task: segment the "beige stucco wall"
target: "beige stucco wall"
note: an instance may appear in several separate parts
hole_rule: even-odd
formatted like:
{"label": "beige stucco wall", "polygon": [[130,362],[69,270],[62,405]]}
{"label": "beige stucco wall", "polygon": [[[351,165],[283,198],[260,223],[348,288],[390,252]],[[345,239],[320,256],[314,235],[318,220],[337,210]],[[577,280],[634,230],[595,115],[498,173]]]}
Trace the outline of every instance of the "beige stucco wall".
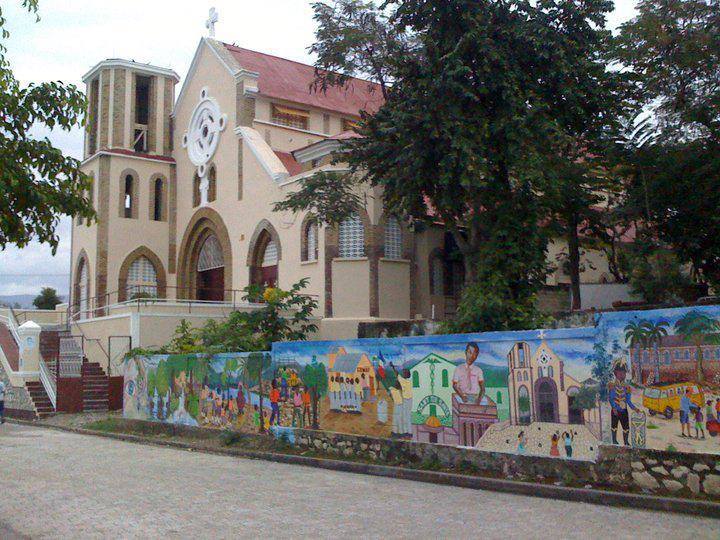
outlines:
{"label": "beige stucco wall", "polygon": [[332,284],[333,306],[333,316],[338,318],[357,317],[369,317],[369,267],[367,259],[335,259],[332,263],[333,280]]}
{"label": "beige stucco wall", "polygon": [[[127,256],[139,247],[146,247],[160,259],[166,274],[168,270],[168,221],[154,221],[150,219],[151,180],[154,175],[161,174],[169,181],[171,173],[171,165],[155,161],[135,159],[128,157],[112,156],[110,163],[110,190],[108,250],[108,274],[107,289],[110,294],[110,304],[117,301],[118,283],[120,268]],[[119,211],[124,191],[124,172],[129,169],[136,171],[139,180],[137,204],[137,218],[120,218]],[[168,289],[168,296],[173,297],[172,289]]]}
{"label": "beige stucco wall", "polygon": [[393,260],[381,259],[379,262],[379,293],[380,317],[387,318],[405,319],[412,318],[415,314],[410,314],[410,261],[404,260]]}

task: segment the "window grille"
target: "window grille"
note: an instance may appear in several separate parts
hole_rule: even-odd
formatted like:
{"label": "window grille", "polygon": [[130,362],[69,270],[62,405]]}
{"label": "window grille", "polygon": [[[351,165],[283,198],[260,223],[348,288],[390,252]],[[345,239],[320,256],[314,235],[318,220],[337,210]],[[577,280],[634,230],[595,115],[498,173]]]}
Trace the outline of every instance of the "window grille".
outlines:
{"label": "window grille", "polygon": [[386,258],[393,259],[402,259],[402,231],[398,220],[394,217],[390,217],[387,221],[385,227],[385,233],[384,254]]}
{"label": "window grille", "polygon": [[442,259],[438,257],[433,257],[431,264],[431,293],[436,295],[443,294],[444,274],[444,267]]}
{"label": "window grille", "polygon": [[204,243],[199,255],[197,269],[200,272],[218,268],[224,267],[224,261],[222,249],[216,236],[212,235],[207,238]]}
{"label": "window grille", "polygon": [[357,258],[365,256],[364,239],[364,226],[358,214],[354,214],[341,223],[339,229],[339,254],[341,258]]}
{"label": "window grille", "polygon": [[316,222],[311,222],[307,224],[306,233],[306,252],[305,261],[316,261],[318,258],[318,226]]}
{"label": "window grille", "polygon": [[141,256],[136,259],[131,265],[128,274],[126,291],[128,299],[132,299],[135,295],[142,295],[157,296],[157,275],[155,267],[147,257]]}
{"label": "window grille", "polygon": [[272,240],[268,242],[265,250],[262,263],[262,267],[267,267],[276,266],[278,263],[278,255],[277,244]]}
{"label": "window grille", "polygon": [[80,318],[83,319],[87,317],[88,313],[88,298],[89,290],[88,281],[89,281],[87,265],[84,260],[81,264],[79,279],[79,304]]}

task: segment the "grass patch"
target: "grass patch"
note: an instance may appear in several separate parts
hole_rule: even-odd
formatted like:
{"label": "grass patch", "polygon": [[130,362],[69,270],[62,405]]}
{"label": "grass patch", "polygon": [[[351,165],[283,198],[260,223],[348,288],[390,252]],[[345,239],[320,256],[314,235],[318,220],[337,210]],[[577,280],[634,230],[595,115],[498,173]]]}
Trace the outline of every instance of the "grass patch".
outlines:
{"label": "grass patch", "polygon": [[659,429],[659,426],[656,425],[651,423],[648,423],[646,427],[648,429]]}

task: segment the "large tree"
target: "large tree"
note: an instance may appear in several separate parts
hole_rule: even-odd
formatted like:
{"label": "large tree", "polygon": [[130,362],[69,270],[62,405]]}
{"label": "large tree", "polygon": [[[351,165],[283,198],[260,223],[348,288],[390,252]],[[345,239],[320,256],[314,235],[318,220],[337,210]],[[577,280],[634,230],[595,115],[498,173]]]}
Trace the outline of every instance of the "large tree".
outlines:
{"label": "large tree", "polygon": [[[90,186],[88,178],[81,173],[79,161],[65,155],[46,138],[39,139],[32,135],[32,129],[41,126],[51,129],[58,128],[67,131],[82,124],[86,103],[84,95],[73,85],[59,82],[49,82],[22,86],[14,76],[7,58],[5,44],[0,41],[0,192],[4,196],[0,211],[0,249],[11,243],[23,247],[34,239],[50,244],[54,252],[59,240],[56,230],[60,215],[78,215],[89,219],[95,216],[86,193]],[[32,14],[37,16],[39,0],[22,0],[22,5]],[[3,11],[0,5],[0,40],[9,38]]]}
{"label": "large tree", "polygon": [[720,285],[720,221],[716,218],[720,199],[720,2],[716,0],[643,0],[637,5],[638,15],[622,27],[618,59],[637,76],[642,92],[638,113],[641,120],[633,139],[636,151],[630,162],[632,166],[630,197],[632,204],[640,209],[650,237],[661,246],[675,249],[683,262],[691,263],[698,279]]}
{"label": "large tree", "polygon": [[[348,158],[353,173],[343,179],[354,188],[370,185],[377,188],[387,208],[416,225],[440,220],[451,233],[464,259],[467,284],[454,330],[479,330],[489,327],[486,315],[493,314],[492,326],[509,329],[537,324],[533,305],[537,291],[545,283],[547,238],[541,226],[547,189],[546,159],[554,146],[547,141],[559,141],[570,135],[567,122],[557,120],[562,109],[579,106],[597,85],[586,69],[577,70],[577,59],[591,54],[600,41],[594,33],[610,4],[604,0],[549,2],[478,0],[398,0],[387,2],[384,11],[354,0],[338,0],[330,10],[325,3],[315,4],[316,13],[322,12],[315,50],[321,51],[318,77],[327,80],[325,68],[357,75],[357,62],[341,62],[344,51],[368,55],[366,74],[378,82],[393,81],[383,89],[387,100],[376,114],[363,116],[362,137],[350,142]],[[337,38],[324,31],[330,12],[334,27],[348,5],[367,9],[392,29],[388,34],[401,37],[387,55],[378,57],[360,27]],[[333,190],[328,198],[319,197],[316,185],[313,190],[302,188],[276,207],[294,210],[337,205],[337,197],[353,189]],[[331,219],[338,222],[346,216],[334,215]],[[578,82],[559,82],[576,76]]]}
{"label": "large tree", "polygon": [[42,287],[40,294],[32,301],[35,308],[42,310],[54,310],[56,306],[62,302],[57,293],[56,289],[49,287]]}

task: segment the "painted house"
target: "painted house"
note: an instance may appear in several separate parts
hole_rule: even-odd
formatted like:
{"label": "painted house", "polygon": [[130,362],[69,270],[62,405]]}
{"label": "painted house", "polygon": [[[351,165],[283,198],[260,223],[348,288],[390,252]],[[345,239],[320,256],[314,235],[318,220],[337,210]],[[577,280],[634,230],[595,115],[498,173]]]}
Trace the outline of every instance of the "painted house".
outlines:
{"label": "painted house", "polygon": [[375,383],[376,379],[375,370],[373,365],[367,354],[363,353],[349,353],[342,347],[338,347],[328,354],[328,377],[338,377],[355,379],[359,379],[363,387],[367,386],[361,382],[366,380],[370,396],[375,396],[376,392]]}
{"label": "painted house", "polygon": [[[697,357],[698,346],[689,342],[681,335],[676,335],[661,336],[657,349],[650,347],[632,348],[628,350],[633,372],[633,377],[636,382],[648,384],[653,379],[657,360],[659,366],[660,382],[683,382],[696,380]],[[705,379],[713,379],[720,376],[720,334],[707,335],[706,343],[700,346],[703,358],[702,362]]]}

